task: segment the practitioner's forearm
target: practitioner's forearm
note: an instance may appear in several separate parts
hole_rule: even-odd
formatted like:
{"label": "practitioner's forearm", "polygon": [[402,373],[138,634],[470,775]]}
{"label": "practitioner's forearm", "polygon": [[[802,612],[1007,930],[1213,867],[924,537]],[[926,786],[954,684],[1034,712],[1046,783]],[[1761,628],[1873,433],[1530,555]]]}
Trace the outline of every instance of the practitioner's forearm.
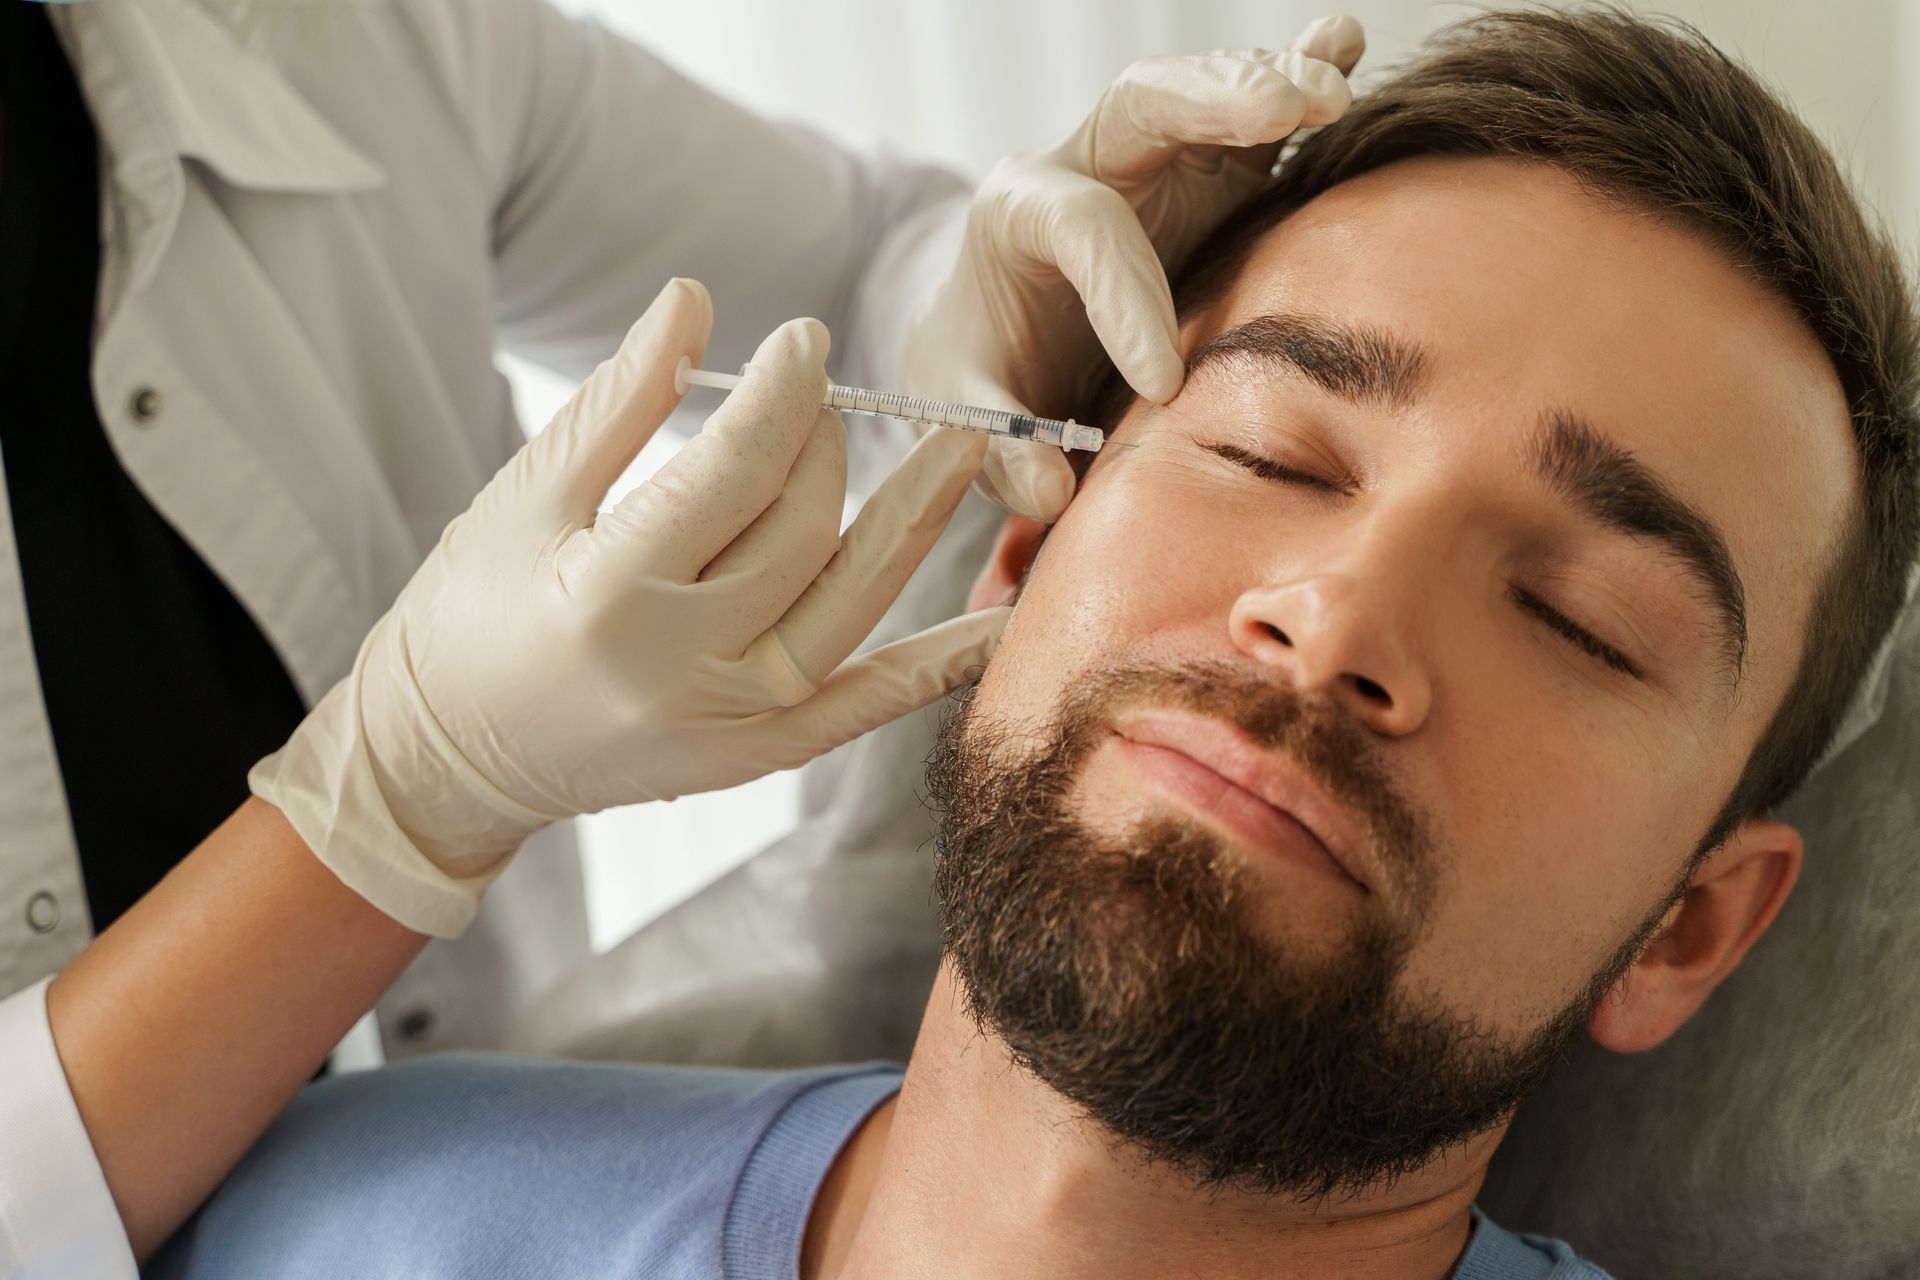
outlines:
{"label": "practitioner's forearm", "polygon": [[143,1261],[191,1214],[354,1024],[428,941],[374,908],[319,863],[274,807],[252,798],[58,976],[48,990],[48,1018],[68,1081],[137,1258]]}

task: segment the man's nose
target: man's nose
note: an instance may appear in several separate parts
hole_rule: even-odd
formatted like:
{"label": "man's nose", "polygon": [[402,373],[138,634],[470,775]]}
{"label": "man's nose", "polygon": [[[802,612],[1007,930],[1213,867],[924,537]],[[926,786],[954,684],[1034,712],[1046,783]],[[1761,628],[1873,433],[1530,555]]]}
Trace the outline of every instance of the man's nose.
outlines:
{"label": "man's nose", "polygon": [[1335,699],[1364,726],[1393,737],[1411,734],[1424,723],[1431,705],[1430,677],[1402,625],[1377,592],[1348,574],[1324,574],[1283,584],[1266,584],[1242,593],[1230,612],[1229,625],[1234,645],[1255,660],[1285,672],[1297,693],[1320,693]]}

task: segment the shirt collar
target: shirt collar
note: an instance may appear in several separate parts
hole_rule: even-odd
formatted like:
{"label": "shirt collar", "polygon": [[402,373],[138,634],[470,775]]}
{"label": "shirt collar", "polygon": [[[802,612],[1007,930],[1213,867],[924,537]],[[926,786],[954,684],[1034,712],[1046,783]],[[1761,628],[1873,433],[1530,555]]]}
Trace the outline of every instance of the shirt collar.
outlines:
{"label": "shirt collar", "polygon": [[59,6],[52,15],[75,66],[103,142],[118,170],[160,152],[200,160],[231,185],[259,190],[293,192],[335,192],[375,188],[385,183],[385,172],[337,131],[266,59],[245,46],[242,35],[190,0],[96,0],[89,4]]}

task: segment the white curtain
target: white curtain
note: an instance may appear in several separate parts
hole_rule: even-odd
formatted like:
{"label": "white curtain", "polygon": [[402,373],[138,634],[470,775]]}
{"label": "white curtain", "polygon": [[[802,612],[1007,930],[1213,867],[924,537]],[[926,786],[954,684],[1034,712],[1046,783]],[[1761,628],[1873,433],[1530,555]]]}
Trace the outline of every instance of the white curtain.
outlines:
{"label": "white curtain", "polygon": [[[695,78],[766,113],[805,121],[854,145],[932,158],[977,176],[1003,153],[1048,145],[1074,127],[1113,75],[1137,57],[1214,48],[1283,45],[1324,8],[1295,0],[661,0],[558,0],[562,8],[587,15],[653,49]],[[1685,18],[1773,82],[1833,146],[1910,252],[1920,239],[1920,95],[1904,69],[1920,65],[1920,4],[1910,0],[1671,0],[1628,7]],[[584,823],[583,841],[596,946],[603,948],[784,831],[795,813],[797,782],[782,774],[731,792],[603,815]],[[1371,44],[1362,72],[1401,60],[1433,27],[1479,10],[1476,6],[1397,0],[1357,0],[1344,9],[1365,23]],[[542,424],[569,389],[541,371],[509,365],[528,425]],[[651,448],[630,480],[648,473],[673,447],[665,440]]]}

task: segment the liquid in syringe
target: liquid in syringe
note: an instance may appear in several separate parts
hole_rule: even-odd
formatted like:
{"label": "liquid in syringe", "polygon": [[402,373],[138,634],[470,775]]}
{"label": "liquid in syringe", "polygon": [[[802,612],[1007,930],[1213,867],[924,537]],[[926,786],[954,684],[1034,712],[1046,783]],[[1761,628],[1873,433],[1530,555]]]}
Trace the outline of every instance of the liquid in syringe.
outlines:
{"label": "liquid in syringe", "polygon": [[[888,392],[828,384],[822,406],[837,410],[928,423],[1048,444],[1067,450],[1100,451],[1106,440],[1101,429],[1069,420],[1063,421]],[[747,366],[742,366],[742,375],[723,374],[693,367],[690,358],[683,357],[676,369],[675,390],[683,394],[690,384],[731,391],[740,385]]]}

